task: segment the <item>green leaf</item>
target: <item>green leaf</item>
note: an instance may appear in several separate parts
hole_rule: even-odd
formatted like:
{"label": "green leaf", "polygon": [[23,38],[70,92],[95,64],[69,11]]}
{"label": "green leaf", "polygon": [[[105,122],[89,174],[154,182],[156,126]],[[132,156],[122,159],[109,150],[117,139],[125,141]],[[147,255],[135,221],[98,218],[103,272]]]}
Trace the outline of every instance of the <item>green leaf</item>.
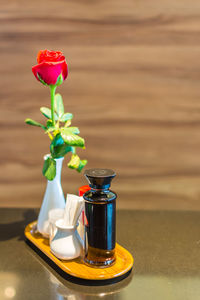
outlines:
{"label": "green leaf", "polygon": [[52,158],[50,157],[48,158],[44,161],[43,170],[42,169],[43,174],[47,179],[51,181],[55,178],[56,174],[56,161]]}
{"label": "green leaf", "polygon": [[80,132],[78,127],[66,127],[68,128],[63,127],[60,129],[62,130],[60,131],[65,133],[66,130],[67,134],[69,132],[75,134],[79,134]]}
{"label": "green leaf", "polygon": [[80,160],[79,167],[78,165],[77,171],[80,173],[87,163],[89,161],[85,160]]}
{"label": "green leaf", "polygon": [[48,119],[46,123],[46,128],[48,129],[44,132],[47,133],[57,130],[57,129],[54,125],[53,127],[53,123],[51,119]]}
{"label": "green leaf", "polygon": [[72,154],[70,162],[68,163],[68,167],[72,169],[75,169],[79,172],[81,172],[84,167],[87,163],[87,160],[80,160],[79,156],[76,154]]}
{"label": "green leaf", "polygon": [[48,119],[46,123],[46,127],[48,128],[52,128],[53,127],[53,123],[51,119]]}
{"label": "green leaf", "polygon": [[77,169],[78,168],[80,163],[80,159],[78,155],[76,154],[72,154],[70,162],[68,163],[68,167],[72,169]]}
{"label": "green leaf", "polygon": [[[41,107],[40,110],[41,112],[46,118],[51,119],[51,110],[49,108],[45,107]],[[54,113],[54,117],[56,121],[58,120],[58,116]]]}
{"label": "green leaf", "polygon": [[84,148],[84,143],[85,145],[84,139],[77,135],[72,133],[68,128],[66,128],[61,131],[61,135],[65,143],[70,146],[79,147]]}
{"label": "green leaf", "polygon": [[65,113],[65,115],[64,113],[60,120],[61,122],[65,122],[72,119],[73,118],[73,114],[69,113]]}
{"label": "green leaf", "polygon": [[55,97],[55,110],[59,118],[61,118],[64,113],[64,107],[62,97],[60,94],[56,94]]}
{"label": "green leaf", "polygon": [[71,147],[72,151],[71,151],[74,155],[76,152],[75,147]]}
{"label": "green leaf", "polygon": [[58,86],[62,84],[63,83],[63,79],[62,72],[58,77],[55,85]]}
{"label": "green leaf", "polygon": [[50,146],[50,151],[53,158],[58,158],[63,157],[66,153],[71,152],[75,151],[74,150],[73,148],[65,144],[65,142],[63,140],[61,135],[59,134],[57,134],[55,138],[53,140]]}
{"label": "green leaf", "polygon": [[46,129],[47,128],[43,125],[29,118],[28,118],[24,121],[28,124],[34,126],[40,127],[44,129],[45,131]]}

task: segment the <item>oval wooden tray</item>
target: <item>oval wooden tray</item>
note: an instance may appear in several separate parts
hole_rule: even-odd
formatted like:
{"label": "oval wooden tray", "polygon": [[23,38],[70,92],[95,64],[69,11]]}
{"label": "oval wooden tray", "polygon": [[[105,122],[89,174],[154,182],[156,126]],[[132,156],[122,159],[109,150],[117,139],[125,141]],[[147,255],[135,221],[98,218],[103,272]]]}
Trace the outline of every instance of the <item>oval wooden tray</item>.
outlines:
{"label": "oval wooden tray", "polygon": [[44,238],[41,234],[37,232],[36,227],[37,222],[36,221],[27,225],[25,229],[25,235],[28,240],[32,243],[57,265],[61,270],[70,275],[79,278],[87,280],[105,280],[112,279],[123,276],[130,271],[133,265],[134,260],[131,254],[125,249],[118,244],[116,244],[116,260],[115,264],[107,268],[103,268],[91,267],[85,264],[81,258],[76,259],[67,261],[61,260],[57,258],[51,253],[48,239]]}

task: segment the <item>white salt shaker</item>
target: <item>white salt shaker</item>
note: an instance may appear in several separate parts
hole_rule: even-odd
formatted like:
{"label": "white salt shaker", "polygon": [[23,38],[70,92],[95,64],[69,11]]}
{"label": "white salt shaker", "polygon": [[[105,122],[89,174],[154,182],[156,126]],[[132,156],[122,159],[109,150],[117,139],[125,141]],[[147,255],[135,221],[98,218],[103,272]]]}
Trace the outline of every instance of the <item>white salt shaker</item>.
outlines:
{"label": "white salt shaker", "polygon": [[82,245],[80,240],[80,236],[78,234],[77,229],[78,223],[74,226],[66,226],[63,221],[62,219],[58,220],[57,220],[55,224],[56,228],[56,232],[52,239],[50,243],[50,247],[51,251],[57,258],[65,260],[70,260],[79,257],[81,254],[82,249]]}

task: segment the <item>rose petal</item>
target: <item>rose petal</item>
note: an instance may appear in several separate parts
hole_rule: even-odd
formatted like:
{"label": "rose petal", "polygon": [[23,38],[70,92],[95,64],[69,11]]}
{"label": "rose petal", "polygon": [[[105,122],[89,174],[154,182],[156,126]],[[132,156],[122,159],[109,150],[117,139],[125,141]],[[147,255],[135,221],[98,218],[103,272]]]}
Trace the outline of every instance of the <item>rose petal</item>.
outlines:
{"label": "rose petal", "polygon": [[51,62],[43,62],[33,67],[32,66],[32,71],[35,76],[37,80],[39,80],[38,75],[39,73],[39,75],[46,84],[51,85],[55,85],[57,81],[58,76],[61,74],[62,74],[64,80],[67,77],[68,73],[66,61],[65,60],[60,62],[55,63]]}
{"label": "rose petal", "polygon": [[38,53],[37,57],[37,61],[38,63],[47,62],[56,62],[65,60],[65,58],[62,52],[58,51],[41,50]]}
{"label": "rose petal", "polygon": [[65,80],[67,78],[68,74],[68,66],[66,62],[65,60],[62,66],[63,72],[63,80]]}

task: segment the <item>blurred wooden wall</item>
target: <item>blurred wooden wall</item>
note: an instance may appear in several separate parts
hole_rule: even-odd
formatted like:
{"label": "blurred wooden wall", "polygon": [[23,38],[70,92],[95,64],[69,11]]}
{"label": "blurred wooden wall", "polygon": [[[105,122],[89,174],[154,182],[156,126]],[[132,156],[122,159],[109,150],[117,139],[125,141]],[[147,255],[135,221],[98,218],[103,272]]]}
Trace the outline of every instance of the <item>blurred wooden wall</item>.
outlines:
{"label": "blurred wooden wall", "polygon": [[[35,1],[16,0],[10,1],[0,0],[0,123],[1,127],[0,184],[0,206],[40,206],[45,189],[46,181],[42,175],[43,155],[49,152],[49,140],[42,130],[25,125],[24,120],[27,116],[43,123],[44,119],[39,110],[40,106],[50,106],[49,90],[36,81],[31,71],[32,65],[36,64],[37,51],[44,48],[64,51],[69,67],[69,78],[58,90],[63,96],[66,110],[74,114],[73,125],[78,126],[86,142],[86,151],[79,150],[81,157],[89,159],[88,168],[99,167],[113,168],[118,174],[111,187],[118,193],[118,208],[167,209],[200,209],[200,2],[196,0],[191,1],[155,0],[144,1],[116,0],[87,1],[81,0]],[[85,177],[67,168],[67,156],[63,166],[62,181],[64,193],[76,193],[79,186],[87,183]]]}

